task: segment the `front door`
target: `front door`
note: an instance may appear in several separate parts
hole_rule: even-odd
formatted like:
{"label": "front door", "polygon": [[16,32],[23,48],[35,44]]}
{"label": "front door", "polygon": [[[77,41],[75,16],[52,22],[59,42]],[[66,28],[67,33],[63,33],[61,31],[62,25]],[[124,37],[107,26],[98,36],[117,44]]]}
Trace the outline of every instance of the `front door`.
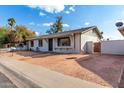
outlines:
{"label": "front door", "polygon": [[53,39],[49,39],[48,43],[50,44],[48,44],[49,50],[49,51],[53,51]]}

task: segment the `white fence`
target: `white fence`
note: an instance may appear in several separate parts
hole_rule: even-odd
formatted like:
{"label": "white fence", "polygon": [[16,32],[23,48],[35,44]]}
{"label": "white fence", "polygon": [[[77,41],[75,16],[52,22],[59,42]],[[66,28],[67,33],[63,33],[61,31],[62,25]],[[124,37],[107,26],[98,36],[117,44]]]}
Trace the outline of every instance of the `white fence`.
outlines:
{"label": "white fence", "polygon": [[109,41],[102,41],[101,44],[101,53],[104,54],[114,54],[117,55],[115,54],[120,55],[124,55],[124,40],[111,40]]}

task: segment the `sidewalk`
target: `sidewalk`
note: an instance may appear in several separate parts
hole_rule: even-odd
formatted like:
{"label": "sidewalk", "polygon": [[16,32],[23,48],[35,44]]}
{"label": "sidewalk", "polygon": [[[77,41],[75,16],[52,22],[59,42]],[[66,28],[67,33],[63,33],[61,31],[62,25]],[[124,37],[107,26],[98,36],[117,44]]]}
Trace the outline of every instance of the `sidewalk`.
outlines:
{"label": "sidewalk", "polygon": [[[69,76],[53,71],[50,70],[43,67],[31,64],[25,62],[21,62],[5,57],[0,57],[0,65],[6,68],[11,72],[9,73],[13,72],[11,73],[16,73],[15,75],[21,78],[19,79],[22,79],[23,83],[28,82],[28,84],[30,84],[35,85],[31,87],[35,87],[52,88],[99,88],[103,87],[103,86],[83,80]],[[24,79],[25,78],[27,79]]]}

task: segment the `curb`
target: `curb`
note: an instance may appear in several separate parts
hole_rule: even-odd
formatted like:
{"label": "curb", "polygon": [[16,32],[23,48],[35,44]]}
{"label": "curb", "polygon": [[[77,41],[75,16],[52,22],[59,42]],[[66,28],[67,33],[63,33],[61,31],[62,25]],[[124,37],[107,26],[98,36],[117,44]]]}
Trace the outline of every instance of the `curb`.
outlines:
{"label": "curb", "polygon": [[9,79],[14,83],[12,84],[14,84],[19,88],[41,88],[41,86],[40,86],[33,82],[34,81],[30,79],[30,78],[18,71],[17,73],[17,71],[13,71],[13,70],[0,63],[0,66],[1,70],[0,71]]}

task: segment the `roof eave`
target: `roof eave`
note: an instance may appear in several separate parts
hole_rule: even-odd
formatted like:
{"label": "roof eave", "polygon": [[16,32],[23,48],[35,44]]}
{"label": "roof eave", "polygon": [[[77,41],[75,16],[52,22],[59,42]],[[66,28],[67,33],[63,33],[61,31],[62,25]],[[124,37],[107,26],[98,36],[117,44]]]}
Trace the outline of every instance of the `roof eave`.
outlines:
{"label": "roof eave", "polygon": [[44,38],[51,38],[63,36],[71,35],[77,33],[82,33],[83,32],[84,33],[90,30],[95,29],[96,29],[97,32],[101,40],[102,36],[100,33],[100,32],[96,26],[93,26],[85,30],[84,29],[84,28],[73,30],[71,31],[73,32],[66,31],[68,32],[59,33],[48,35],[44,35],[37,37],[27,39],[27,41],[32,40],[34,40]]}

